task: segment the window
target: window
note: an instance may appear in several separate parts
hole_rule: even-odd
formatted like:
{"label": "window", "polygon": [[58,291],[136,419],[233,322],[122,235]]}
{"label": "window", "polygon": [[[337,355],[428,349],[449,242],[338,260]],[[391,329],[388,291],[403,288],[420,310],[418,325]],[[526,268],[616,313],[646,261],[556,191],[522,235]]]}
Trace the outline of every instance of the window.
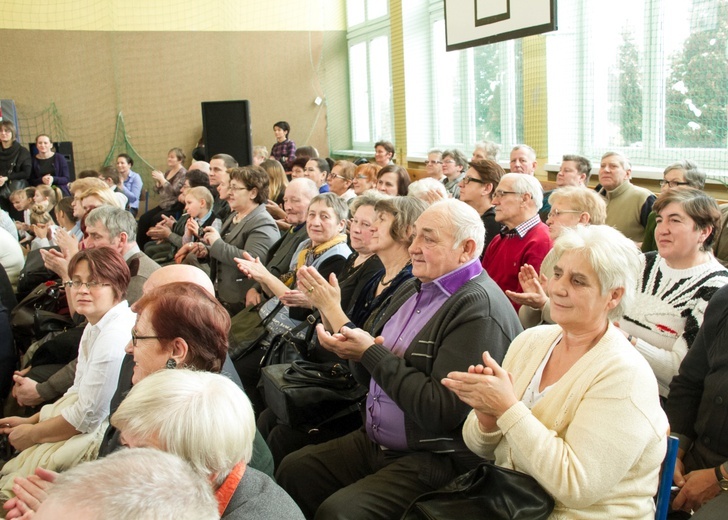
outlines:
{"label": "window", "polygon": [[350,99],[353,148],[363,150],[371,150],[375,142],[381,139],[392,140],[393,136],[390,53],[389,36],[388,4],[386,0],[348,0],[347,5],[349,59]]}
{"label": "window", "polygon": [[565,153],[581,152],[595,160],[608,150],[621,151],[636,164],[661,168],[679,159],[688,158],[695,160],[705,169],[722,169],[728,159],[728,59],[725,51],[728,41],[728,0],[618,0],[584,3],[579,0],[562,0],[559,4],[559,32],[547,36],[549,138],[549,154],[553,162]]}

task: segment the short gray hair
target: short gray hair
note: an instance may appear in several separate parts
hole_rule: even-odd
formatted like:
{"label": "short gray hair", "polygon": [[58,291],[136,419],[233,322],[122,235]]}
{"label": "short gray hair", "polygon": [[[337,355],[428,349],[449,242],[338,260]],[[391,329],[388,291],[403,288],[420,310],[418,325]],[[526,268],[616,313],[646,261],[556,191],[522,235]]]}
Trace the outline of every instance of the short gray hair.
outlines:
{"label": "short gray hair", "polygon": [[133,215],[129,212],[120,208],[105,205],[94,209],[86,215],[85,226],[94,225],[98,223],[104,226],[109,233],[111,239],[118,237],[123,231],[127,236],[127,242],[136,242],[137,223]]}
{"label": "short gray hair", "polygon": [[619,161],[623,169],[627,170],[631,169],[631,164],[629,160],[626,156],[619,152],[610,151],[602,155],[601,160],[603,160],[608,157],[615,156],[619,158]]}
{"label": "short gray hair", "polygon": [[389,197],[389,196],[375,190],[368,190],[363,193],[352,200],[349,205],[352,217],[361,206],[368,206],[375,207],[379,201]]}
{"label": "short gray hair", "polygon": [[295,185],[301,184],[301,188],[305,195],[310,199],[312,199],[319,194],[318,188],[313,180],[303,177],[292,179],[288,184],[287,188]]}
{"label": "short gray hair", "polygon": [[551,278],[555,265],[565,252],[576,252],[584,255],[595,272],[599,281],[602,295],[617,288],[624,288],[624,294],[619,304],[608,313],[608,320],[613,321],[618,320],[631,305],[635,298],[642,267],[640,252],[634,242],[612,227],[604,225],[579,226],[572,228],[565,228],[555,241],[554,246],[543,261],[542,271]]}
{"label": "short gray hair", "polygon": [[590,225],[603,225],[606,220],[606,213],[607,211],[605,199],[594,191],[584,186],[564,186],[553,191],[549,198],[549,202],[552,206],[560,200],[570,206],[570,209],[588,213],[590,217]]}
{"label": "short gray hair", "polygon": [[471,239],[475,241],[476,245],[475,252],[473,258],[479,257],[483,250],[485,238],[485,228],[482,219],[475,209],[460,200],[454,199],[446,199],[432,204],[428,210],[433,209],[441,210],[447,213],[452,224],[452,228],[451,232],[455,240],[455,247],[459,246],[466,240]]}
{"label": "short gray hair", "polygon": [[475,143],[474,152],[481,149],[484,153],[487,159],[497,161],[497,156],[500,150],[500,145],[494,142],[490,141],[480,141]]}
{"label": "short gray hair", "polygon": [[314,204],[320,202],[333,210],[339,221],[348,219],[349,209],[347,202],[335,194],[330,192],[326,193],[320,194],[312,198],[309,204],[309,208]]}
{"label": "short gray hair", "polygon": [[424,195],[429,191],[433,190],[440,194],[444,198],[448,198],[448,193],[443,183],[431,177],[426,177],[413,182],[408,187],[408,195],[419,199],[424,200]]}
{"label": "short gray hair", "polygon": [[208,372],[176,369],[172,370],[161,370],[148,376],[134,386],[112,417],[111,422],[120,432],[138,439],[157,439],[161,449],[179,456],[191,464],[195,471],[205,476],[218,486],[222,484],[234,467],[242,461],[248,463],[252,456],[253,443],[256,431],[254,414],[251,403],[243,391],[225,376]]}
{"label": "short gray hair", "polygon": [[689,160],[685,159],[669,165],[664,171],[663,174],[664,175],[673,170],[682,170],[684,173],[685,180],[690,187],[702,190],[704,189],[706,178],[706,174],[700,170],[697,164]]}
{"label": "short gray hair", "polygon": [[64,506],[88,513],[94,518],[124,520],[173,518],[183,520],[210,520],[219,518],[218,504],[209,481],[197,473],[185,462],[174,455],[150,448],[136,448],[117,451],[102,459],[84,463],[60,474],[39,509],[46,513],[54,513],[59,506]]}
{"label": "short gray hair", "polygon": [[505,180],[512,180],[513,191],[515,191],[520,194],[529,194],[535,205],[537,211],[543,207],[543,189],[539,180],[533,176],[516,173],[506,173],[501,179],[501,183]]}
{"label": "short gray hair", "polygon": [[518,150],[525,150],[529,156],[530,160],[535,162],[537,158],[537,154],[535,150],[530,146],[526,144],[517,144],[512,148],[511,153]]}

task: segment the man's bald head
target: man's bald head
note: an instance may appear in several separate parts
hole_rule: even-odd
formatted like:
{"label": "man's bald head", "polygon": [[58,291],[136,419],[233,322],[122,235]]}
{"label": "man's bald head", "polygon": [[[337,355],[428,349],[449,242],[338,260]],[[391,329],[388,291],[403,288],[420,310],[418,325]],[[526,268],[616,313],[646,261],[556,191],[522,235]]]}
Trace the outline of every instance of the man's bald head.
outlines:
{"label": "man's bald head", "polygon": [[200,269],[191,265],[177,264],[162,267],[153,272],[148,278],[143,287],[144,295],[159,287],[174,282],[183,282],[195,284],[203,288],[214,297],[215,295],[214,287],[210,278]]}
{"label": "man's bald head", "polygon": [[210,173],[210,165],[208,162],[204,161],[194,161],[187,170],[190,171],[196,169],[201,171],[209,175]]}

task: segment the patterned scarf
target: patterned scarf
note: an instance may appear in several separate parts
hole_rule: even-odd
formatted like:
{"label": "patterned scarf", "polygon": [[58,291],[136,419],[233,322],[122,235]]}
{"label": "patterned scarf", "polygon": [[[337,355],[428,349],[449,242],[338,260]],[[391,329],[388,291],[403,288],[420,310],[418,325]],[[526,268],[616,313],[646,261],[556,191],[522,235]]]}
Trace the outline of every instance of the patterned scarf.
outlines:
{"label": "patterned scarf", "polygon": [[294,286],[296,270],[304,266],[311,266],[320,256],[333,247],[347,240],[346,234],[339,234],[330,240],[313,248],[311,241],[309,239],[307,246],[300,251],[297,258],[297,264],[295,269],[281,276],[281,281],[289,288]]}

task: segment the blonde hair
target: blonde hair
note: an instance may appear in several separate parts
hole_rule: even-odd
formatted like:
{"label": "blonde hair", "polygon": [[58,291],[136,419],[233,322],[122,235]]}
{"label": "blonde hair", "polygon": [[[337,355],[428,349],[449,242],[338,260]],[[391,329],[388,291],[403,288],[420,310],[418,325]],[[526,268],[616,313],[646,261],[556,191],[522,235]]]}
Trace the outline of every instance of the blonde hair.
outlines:
{"label": "blonde hair", "polygon": [[607,209],[605,200],[594,191],[586,187],[567,186],[554,190],[549,197],[549,203],[552,205],[560,201],[569,205],[571,209],[588,213],[590,218],[589,223],[593,225],[603,225],[606,220],[606,215]]}
{"label": "blonde hair", "polygon": [[92,188],[104,189],[103,188],[109,189],[109,188],[105,181],[101,180],[98,176],[93,177],[81,178],[76,180],[68,186],[72,194],[74,194],[77,192],[84,192]]}
{"label": "blonde hair", "polygon": [[53,223],[53,220],[49,211],[41,205],[36,204],[30,207],[30,223],[33,225],[51,223]]}
{"label": "blonde hair", "polygon": [[95,186],[83,191],[79,196],[80,199],[84,199],[91,196],[96,196],[101,200],[102,204],[122,209],[119,200],[114,196],[114,191],[105,184],[104,181],[100,181],[104,184],[103,188]]}
{"label": "blonde hair", "polygon": [[203,186],[199,186],[190,189],[186,191],[185,196],[190,196],[197,200],[205,201],[207,211],[211,210],[214,202],[214,199],[209,189]]}

